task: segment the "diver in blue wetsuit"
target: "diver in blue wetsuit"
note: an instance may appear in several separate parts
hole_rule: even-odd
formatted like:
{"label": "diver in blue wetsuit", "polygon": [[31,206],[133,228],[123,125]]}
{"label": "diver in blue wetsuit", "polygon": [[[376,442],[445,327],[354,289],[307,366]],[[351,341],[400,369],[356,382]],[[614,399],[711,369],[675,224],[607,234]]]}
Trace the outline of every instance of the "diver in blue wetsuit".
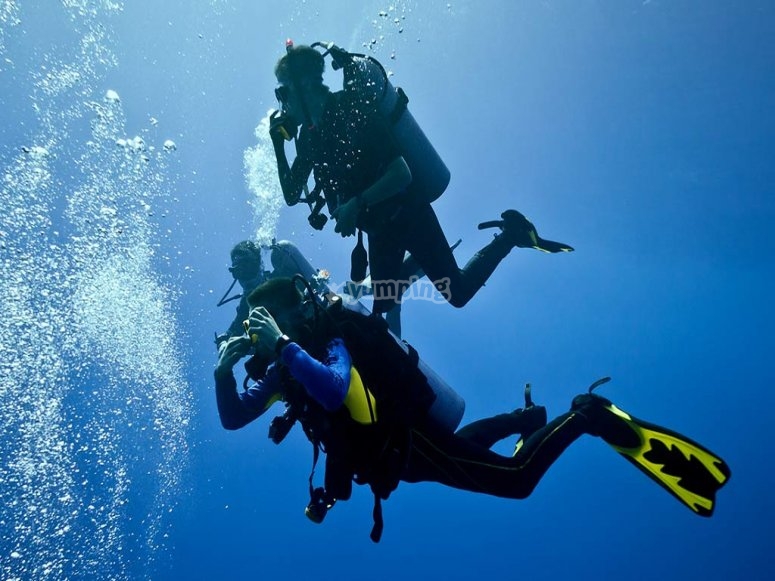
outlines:
{"label": "diver in blue wetsuit", "polygon": [[[590,393],[575,398],[571,410],[546,424],[546,409],[537,405],[473,423],[455,432],[444,428],[428,414],[434,396],[413,357],[391,351],[390,343],[380,341],[386,330],[374,326],[375,317],[314,312],[290,279],[277,278],[262,285],[247,298],[251,309],[245,336],[230,338],[215,368],[216,396],[220,420],[226,429],[239,429],[263,414],[277,400],[285,401],[286,413],[273,421],[269,436],[278,443],[297,420],[318,451],[326,451],[325,486],[310,490],[311,500],[306,514],[319,523],[336,501],[350,498],[353,482],[370,485],[375,496],[375,525],[371,539],[378,540],[382,529],[381,500],[387,498],[401,480],[408,482],[431,481],[470,491],[516,499],[526,498],[560,454],[582,434],[598,435],[699,514],[710,515],[717,490],[726,482],[730,472],[721,459],[681,435],[633,418],[603,398]],[[255,345],[259,356],[272,361],[246,390],[238,391],[232,367]],[[514,456],[506,457],[488,450],[496,441],[521,433]],[[695,460],[681,464],[679,454],[689,454]],[[656,443],[664,440],[670,449]]]}

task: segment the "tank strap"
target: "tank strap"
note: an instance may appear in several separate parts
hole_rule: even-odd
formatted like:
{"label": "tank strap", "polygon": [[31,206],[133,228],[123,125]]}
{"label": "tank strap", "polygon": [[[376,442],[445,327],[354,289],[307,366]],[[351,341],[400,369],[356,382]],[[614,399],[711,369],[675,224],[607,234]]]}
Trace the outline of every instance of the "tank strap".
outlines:
{"label": "tank strap", "polygon": [[389,123],[392,125],[396,124],[401,117],[407,109],[408,104],[409,100],[407,96],[401,87],[398,87],[396,90],[398,97],[397,101],[394,108],[389,117]]}

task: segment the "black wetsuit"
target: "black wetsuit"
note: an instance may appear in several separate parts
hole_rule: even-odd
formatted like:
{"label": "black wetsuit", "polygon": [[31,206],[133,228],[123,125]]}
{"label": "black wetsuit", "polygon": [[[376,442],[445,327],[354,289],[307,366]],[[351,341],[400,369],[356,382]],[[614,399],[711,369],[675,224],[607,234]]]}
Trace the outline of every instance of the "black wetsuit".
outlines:
{"label": "black wetsuit", "polygon": [[585,432],[586,418],[574,412],[569,412],[558,417],[528,437],[514,456],[509,457],[498,454],[489,449],[494,443],[521,431],[519,416],[508,414],[485,419],[466,426],[453,435],[429,428],[412,429],[412,442],[408,462],[401,480],[408,482],[432,481],[456,488],[506,498],[523,499],[529,496],[544,474],[565,449]]}
{"label": "black wetsuit", "polygon": [[[463,269],[459,268],[431,205],[404,192],[362,210],[356,225],[368,235],[368,250],[375,311],[383,314],[397,304],[410,281],[400,281],[402,263],[406,250],[411,254],[442,296],[452,305],[458,307],[465,305],[485,282],[513,246],[503,237],[498,237],[476,254]],[[401,152],[382,117],[360,104],[352,102],[345,91],[329,94],[323,119],[317,127],[302,130],[297,143],[297,157],[311,162],[316,183],[322,187],[330,211],[366,190],[381,177],[390,163],[400,156]],[[303,160],[301,166],[309,166]]]}

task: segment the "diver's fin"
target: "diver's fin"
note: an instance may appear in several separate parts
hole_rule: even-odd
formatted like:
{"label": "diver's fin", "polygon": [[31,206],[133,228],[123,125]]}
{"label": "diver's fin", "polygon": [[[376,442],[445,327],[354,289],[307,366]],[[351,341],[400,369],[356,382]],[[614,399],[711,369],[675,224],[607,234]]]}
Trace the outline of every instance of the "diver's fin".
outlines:
{"label": "diver's fin", "polygon": [[570,252],[574,251],[574,248],[566,244],[541,238],[538,234],[534,226],[526,217],[516,210],[506,210],[502,215],[502,220],[496,220],[484,222],[478,225],[478,229],[499,228],[508,236],[514,238],[514,244],[519,247],[526,248],[532,248],[540,251],[549,253]]}
{"label": "diver's fin", "polygon": [[544,239],[536,235],[537,243],[531,248],[541,251],[549,253],[570,252],[574,251],[574,248],[566,244],[559,242]]}
{"label": "diver's fin", "polygon": [[597,407],[597,411],[591,415],[601,437],[620,454],[698,515],[708,517],[713,514],[716,493],[727,481],[731,474],[729,467],[721,458],[698,443],[683,435],[663,427],[639,419],[622,410],[604,398],[594,395],[577,397],[579,404],[584,399],[586,405]]}

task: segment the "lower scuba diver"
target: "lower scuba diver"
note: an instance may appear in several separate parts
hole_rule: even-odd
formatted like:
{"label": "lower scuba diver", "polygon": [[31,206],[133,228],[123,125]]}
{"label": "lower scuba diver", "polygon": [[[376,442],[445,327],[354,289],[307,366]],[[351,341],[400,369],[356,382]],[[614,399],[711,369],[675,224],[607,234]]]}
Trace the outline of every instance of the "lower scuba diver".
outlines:
{"label": "lower scuba diver", "polygon": [[[576,439],[585,434],[599,437],[699,516],[712,516],[717,492],[731,476],[726,462],[699,444],[675,432],[635,418],[592,391],[609,378],[594,383],[587,393],[574,397],[570,410],[548,422],[545,408],[533,404],[528,391],[523,409],[477,421],[456,431],[432,413],[435,394],[426,376],[418,369],[416,351],[401,349],[381,318],[352,312],[343,305],[341,297],[329,296],[329,306],[320,305],[313,292],[302,293],[291,278],[275,278],[261,285],[247,297],[251,315],[244,323],[245,334],[229,339],[214,370],[217,407],[222,425],[229,430],[238,430],[264,414],[275,401],[283,401],[287,410],[270,424],[270,438],[278,444],[297,421],[313,445],[313,474],[321,449],[326,455],[323,487],[314,487],[310,476],[310,500],[305,514],[319,524],[336,502],[350,499],[353,483],[369,485],[374,495],[372,540],[378,543],[383,529],[382,504],[401,482],[433,482],[468,491],[514,499],[527,498],[553,463]],[[233,367],[254,348],[257,353],[245,363],[251,383],[238,391]],[[496,441],[520,434],[513,456],[500,455],[489,449]],[[251,371],[251,362],[255,356],[272,362]]]}
{"label": "lower scuba diver", "polygon": [[[478,291],[513,248],[533,248],[549,252],[571,252],[572,246],[542,239],[531,222],[514,208],[503,212],[500,220],[481,223],[480,228],[498,227],[501,231],[461,269],[458,265],[431,204],[447,187],[449,172],[407,110],[405,93],[392,87],[382,66],[370,56],[354,55],[330,44],[324,46],[334,60],[334,68],[344,69],[344,90],[333,92],[323,83],[325,56],[313,47],[322,45],[316,42],[312,47],[288,45],[286,53],[278,62],[274,71],[279,84],[275,92],[282,109],[271,116],[270,133],[275,152],[280,183],[287,205],[307,202],[311,208],[310,225],[321,230],[327,218],[319,212],[325,204],[336,221],[335,231],[345,237],[358,233],[358,243],[353,255],[365,255],[361,233],[368,235],[368,261],[374,293],[374,312],[384,315],[398,304],[408,282],[400,279],[402,261],[407,250],[447,302],[462,308]],[[365,277],[366,262],[353,259],[355,282]],[[290,165],[285,149],[286,140],[295,140],[295,157]],[[316,186],[310,193],[306,184],[312,173]]]}

